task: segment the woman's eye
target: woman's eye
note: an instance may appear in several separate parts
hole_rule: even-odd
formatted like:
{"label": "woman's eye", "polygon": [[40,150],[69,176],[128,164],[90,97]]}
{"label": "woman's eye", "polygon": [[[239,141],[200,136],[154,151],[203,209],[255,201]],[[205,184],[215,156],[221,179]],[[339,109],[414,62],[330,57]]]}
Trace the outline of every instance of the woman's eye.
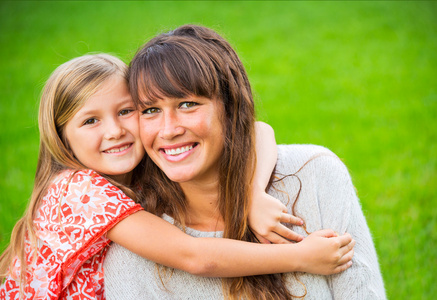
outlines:
{"label": "woman's eye", "polygon": [[128,114],[134,110],[132,109],[124,109],[120,111],[119,114],[119,115],[123,116]]}
{"label": "woman's eye", "polygon": [[97,121],[97,119],[95,118],[89,118],[91,119],[87,119],[83,124],[84,125],[91,125],[96,123]]}
{"label": "woman's eye", "polygon": [[159,112],[159,109],[157,108],[151,107],[153,108],[148,108],[143,110],[142,113],[143,114],[154,114]]}
{"label": "woman's eye", "polygon": [[191,108],[199,104],[195,102],[183,102],[178,106],[181,108],[186,109]]}

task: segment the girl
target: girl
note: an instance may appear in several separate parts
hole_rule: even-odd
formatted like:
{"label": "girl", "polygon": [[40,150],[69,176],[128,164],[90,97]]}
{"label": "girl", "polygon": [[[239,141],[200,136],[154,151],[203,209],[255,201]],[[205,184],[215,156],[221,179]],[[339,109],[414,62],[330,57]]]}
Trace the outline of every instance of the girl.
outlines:
{"label": "girl", "polygon": [[[246,224],[250,200],[250,182],[255,168],[254,129],[254,104],[248,79],[243,65],[229,43],[214,31],[200,26],[186,25],[153,38],[138,51],[131,63],[129,83],[132,96],[141,109],[140,124],[141,139],[148,155],[145,165],[148,175],[143,182],[143,190],[149,196],[144,204],[147,210],[161,216],[171,223],[181,224],[187,233],[197,237],[222,237],[250,241],[256,240]],[[307,274],[278,274],[220,279],[197,277],[175,269],[169,277],[161,276],[162,281],[156,280],[155,264],[137,256],[117,245],[111,248],[105,261],[105,279],[108,299],[187,299],[291,299],[294,295],[308,299],[385,299],[383,284],[372,240],[347,170],[338,158],[325,148],[311,145],[281,145],[279,151],[275,181],[269,192],[305,217],[307,230],[314,232],[297,245],[304,245],[321,228],[331,228],[340,233],[349,232],[357,242],[354,248],[354,264],[344,272],[331,276]],[[319,240],[323,245],[318,253],[322,255],[336,243],[336,238]],[[317,259],[313,252],[307,252],[302,248],[303,262],[309,258]],[[183,152],[172,154],[175,148],[185,149]],[[304,234],[301,228],[295,228]]]}
{"label": "girl", "polygon": [[[203,276],[239,276],[297,270],[301,267],[296,261],[299,245],[259,245],[232,240],[198,239],[185,234],[176,227],[145,211],[133,200],[140,200],[133,191],[147,175],[141,167],[134,169],[144,157],[144,150],[138,132],[138,114],[129,93],[126,80],[127,67],[118,58],[102,54],[79,57],[68,62],[56,69],[49,79],[42,94],[39,113],[40,151],[34,188],[27,212],[14,228],[10,245],[2,255],[0,269],[2,276],[5,280],[0,289],[1,299],[56,299],[60,298],[104,299],[103,262],[111,240],[142,256],[170,267]],[[322,272],[334,273],[346,269],[351,259],[353,242],[349,236],[337,238],[339,246],[330,251],[331,256],[324,258]],[[302,243],[316,252],[316,243],[309,239]],[[317,270],[317,266],[308,259],[307,263]],[[281,214],[280,219],[289,216]]]}

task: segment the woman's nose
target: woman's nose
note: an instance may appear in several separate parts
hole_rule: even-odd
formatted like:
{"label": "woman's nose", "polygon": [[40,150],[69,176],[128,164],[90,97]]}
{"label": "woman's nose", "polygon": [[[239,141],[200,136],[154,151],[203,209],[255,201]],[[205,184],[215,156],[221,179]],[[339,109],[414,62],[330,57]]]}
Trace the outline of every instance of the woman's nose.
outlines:
{"label": "woman's nose", "polygon": [[168,113],[163,115],[163,122],[159,133],[159,137],[163,139],[169,140],[184,133],[184,129],[181,125],[176,113]]}

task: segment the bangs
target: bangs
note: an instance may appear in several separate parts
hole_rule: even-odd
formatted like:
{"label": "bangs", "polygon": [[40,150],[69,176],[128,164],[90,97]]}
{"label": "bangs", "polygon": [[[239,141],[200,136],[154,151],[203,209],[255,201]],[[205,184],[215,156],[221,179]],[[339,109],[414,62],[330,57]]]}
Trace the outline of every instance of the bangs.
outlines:
{"label": "bangs", "polygon": [[168,98],[186,98],[190,96],[202,96],[210,99],[217,95],[219,90],[219,84],[215,67],[212,58],[206,54],[196,50],[197,48],[190,48],[183,45],[186,41],[174,41],[173,39],[172,43],[164,43],[156,44],[146,49],[146,51],[135,57],[131,64],[130,77],[130,84],[132,96],[135,102],[140,105],[143,101],[153,102],[159,99]]}

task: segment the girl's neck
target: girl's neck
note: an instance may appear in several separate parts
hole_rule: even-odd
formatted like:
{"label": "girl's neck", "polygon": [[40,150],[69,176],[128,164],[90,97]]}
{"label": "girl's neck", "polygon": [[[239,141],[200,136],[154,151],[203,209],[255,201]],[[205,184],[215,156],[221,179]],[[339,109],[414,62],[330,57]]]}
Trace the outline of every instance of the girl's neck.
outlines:
{"label": "girl's neck", "polygon": [[218,205],[219,191],[218,186],[219,188],[218,180],[207,183],[204,182],[201,184],[194,182],[179,183],[184,193],[188,203],[186,225],[191,228],[201,231],[222,231],[224,228],[224,222],[219,209]]}
{"label": "girl's neck", "polygon": [[109,177],[117,182],[122,184],[126,186],[130,186],[132,178],[132,172],[129,172],[129,173],[117,175],[109,175]]}

